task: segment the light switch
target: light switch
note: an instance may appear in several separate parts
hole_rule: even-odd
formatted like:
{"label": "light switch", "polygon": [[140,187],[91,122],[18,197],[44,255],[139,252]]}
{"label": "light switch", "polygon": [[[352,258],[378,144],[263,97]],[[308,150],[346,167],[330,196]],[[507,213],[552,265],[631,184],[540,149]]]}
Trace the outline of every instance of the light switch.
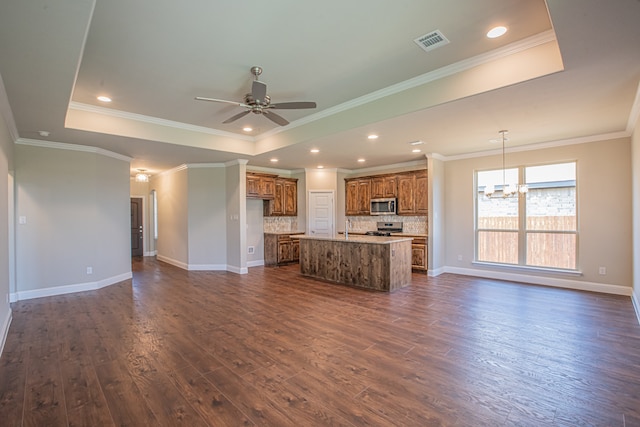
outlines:
{"label": "light switch", "polygon": [[18,220],[19,224],[25,224],[27,223],[27,219],[26,216],[19,216],[19,219]]}

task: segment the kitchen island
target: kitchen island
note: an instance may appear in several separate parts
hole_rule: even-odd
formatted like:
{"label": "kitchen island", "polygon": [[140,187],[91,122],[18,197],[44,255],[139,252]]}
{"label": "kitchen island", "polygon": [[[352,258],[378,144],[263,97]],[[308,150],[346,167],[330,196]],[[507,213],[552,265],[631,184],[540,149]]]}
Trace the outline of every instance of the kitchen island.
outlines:
{"label": "kitchen island", "polygon": [[351,235],[352,236],[338,235],[326,237],[300,235],[300,270],[303,275],[336,283],[380,291],[391,291],[409,285],[411,281],[411,246],[412,238],[390,236],[390,237]]}

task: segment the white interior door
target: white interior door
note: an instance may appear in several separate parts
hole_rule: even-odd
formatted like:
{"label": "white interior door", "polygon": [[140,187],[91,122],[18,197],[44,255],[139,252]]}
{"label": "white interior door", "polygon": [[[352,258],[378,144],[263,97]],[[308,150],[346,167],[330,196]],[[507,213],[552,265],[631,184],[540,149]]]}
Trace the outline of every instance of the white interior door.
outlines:
{"label": "white interior door", "polygon": [[334,191],[309,191],[309,216],[308,220],[309,228],[309,234],[319,236],[332,236],[335,232],[335,214]]}

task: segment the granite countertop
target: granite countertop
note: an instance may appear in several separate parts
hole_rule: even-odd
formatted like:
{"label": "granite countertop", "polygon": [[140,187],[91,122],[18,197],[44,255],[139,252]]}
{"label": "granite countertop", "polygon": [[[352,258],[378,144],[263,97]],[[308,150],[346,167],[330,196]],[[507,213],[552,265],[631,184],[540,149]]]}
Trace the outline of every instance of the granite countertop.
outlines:
{"label": "granite countertop", "polygon": [[[398,232],[393,232],[392,231],[391,236],[404,237],[410,237],[427,238],[428,236],[427,234],[423,233]],[[367,231],[349,231],[349,235],[365,235]],[[340,231],[339,234],[344,234],[344,231]]]}
{"label": "granite countertop", "polygon": [[281,235],[294,235],[303,234],[306,232],[304,231],[277,231],[269,232],[265,231],[264,234]]}
{"label": "granite countertop", "polygon": [[337,234],[330,236],[319,236],[303,235],[297,236],[301,239],[322,240],[326,240],[340,242],[367,243],[382,244],[388,244],[392,243],[413,240],[409,237],[393,236],[385,237],[387,236],[373,236],[349,233],[348,238],[343,234]]}

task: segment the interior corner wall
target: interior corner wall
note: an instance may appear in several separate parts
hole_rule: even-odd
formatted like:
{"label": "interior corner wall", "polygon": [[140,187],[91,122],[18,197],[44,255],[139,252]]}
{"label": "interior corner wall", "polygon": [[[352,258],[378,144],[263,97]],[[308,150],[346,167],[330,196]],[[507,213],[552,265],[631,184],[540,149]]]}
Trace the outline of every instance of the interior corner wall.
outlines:
{"label": "interior corner wall", "polygon": [[157,197],[158,238],[156,243],[157,259],[188,270],[188,173],[186,168],[176,169],[153,177],[150,185],[151,189],[155,189]]}
{"label": "interior corner wall", "polygon": [[445,247],[446,243],[445,234],[446,215],[445,206],[445,170],[446,166],[445,162],[430,157],[428,160],[428,184],[430,196],[428,202],[428,243],[427,247],[428,253],[428,267],[430,274],[436,275],[445,265]]}
{"label": "interior corner wall", "polygon": [[[576,160],[577,164],[577,195],[579,228],[578,259],[581,275],[528,271],[515,274],[508,279],[532,283],[551,284],[578,284],[578,288],[630,295],[632,283],[632,237],[631,144],[630,137],[535,150],[507,153],[507,166],[543,164]],[[446,232],[445,260],[447,271],[499,278],[498,274],[505,274],[505,268],[474,264],[474,170],[501,168],[501,155],[466,159],[448,161],[445,170],[446,192],[445,198]],[[598,273],[599,266],[606,267],[607,274],[603,276]]]}
{"label": "interior corner wall", "polygon": [[10,268],[10,247],[11,243],[9,237],[10,218],[13,218],[9,211],[12,207],[12,203],[8,201],[12,193],[8,190],[13,181],[9,179],[9,174],[13,172],[14,144],[4,118],[0,113],[0,356],[2,352],[5,340],[11,321],[11,308],[9,302],[11,290],[10,278],[9,274]]}
{"label": "interior corner wall", "polygon": [[227,259],[226,244],[226,230],[227,226],[225,201],[226,197],[226,177],[225,168],[221,165],[193,168],[189,167],[188,172],[188,262],[190,270],[226,270]]}
{"label": "interior corner wall", "polygon": [[131,278],[130,246],[129,162],[91,152],[17,144],[15,148],[16,224],[16,282],[17,300],[97,288],[123,280]]}
{"label": "interior corner wall", "polygon": [[307,231],[307,203],[306,178],[306,174],[303,169],[302,171],[297,171],[292,174],[292,178],[296,178],[298,180],[297,183],[297,230],[294,231]]}
{"label": "interior corner wall", "polygon": [[229,271],[240,274],[244,274],[248,273],[246,248],[247,244],[246,213],[246,160],[239,163],[228,164],[225,169],[226,205],[226,218],[228,218],[226,232],[227,268]]}
{"label": "interior corner wall", "polygon": [[634,305],[639,322],[640,322],[640,118],[636,122],[631,139],[632,151],[631,160],[632,158],[632,177],[633,229],[633,294],[632,296]]}

